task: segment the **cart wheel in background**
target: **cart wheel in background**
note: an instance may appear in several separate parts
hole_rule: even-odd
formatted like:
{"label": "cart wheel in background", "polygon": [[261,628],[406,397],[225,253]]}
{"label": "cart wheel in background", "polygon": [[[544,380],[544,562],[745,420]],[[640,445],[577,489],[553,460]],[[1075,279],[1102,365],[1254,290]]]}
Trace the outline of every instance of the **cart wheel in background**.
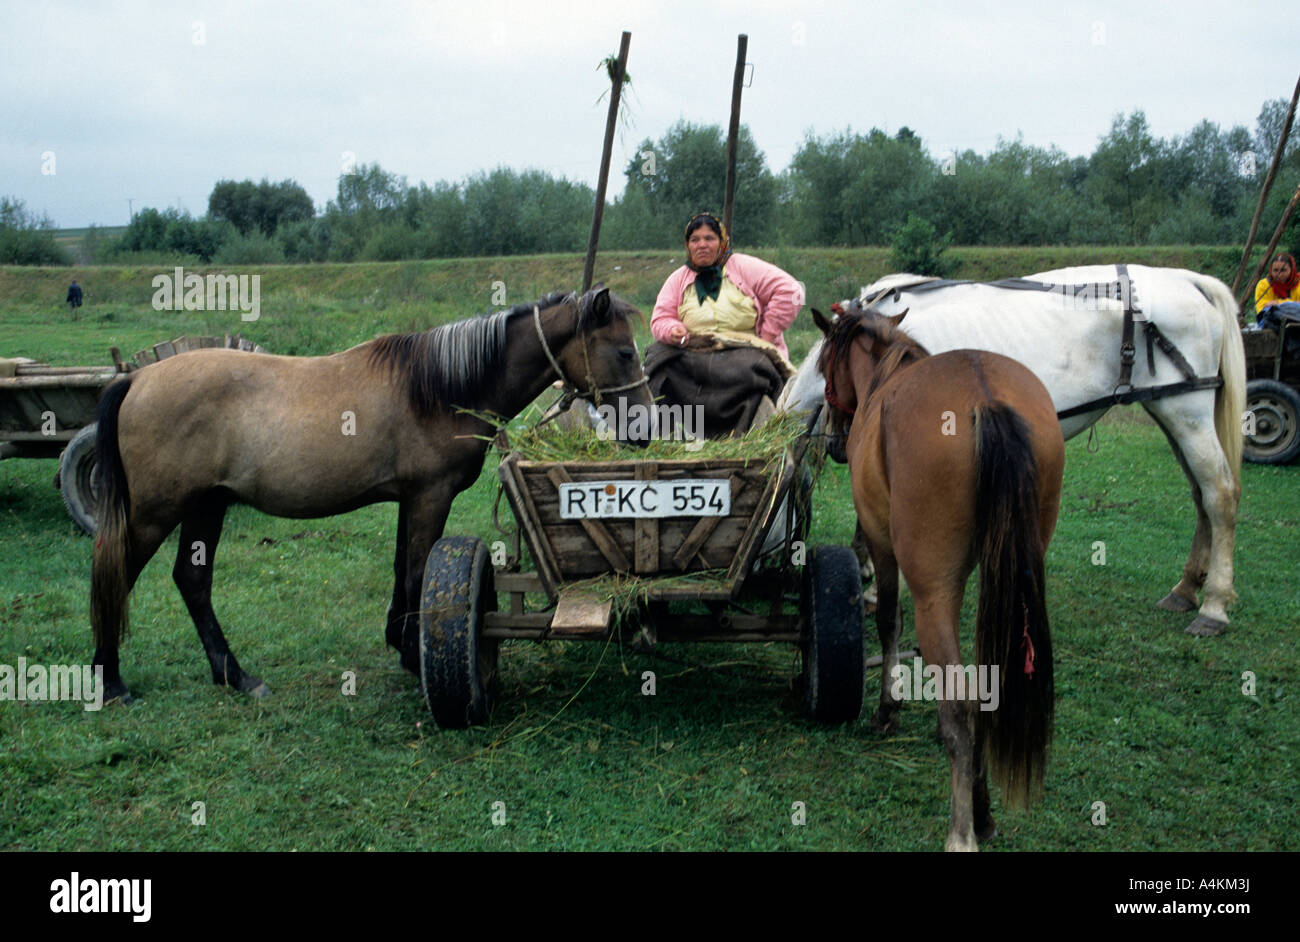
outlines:
{"label": "cart wheel in background", "polygon": [[95,514],[99,501],[94,479],[95,467],[96,424],[92,423],[79,431],[62,452],[59,463],[59,485],[67,511],[72,519],[85,534],[93,535],[96,529]]}
{"label": "cart wheel in background", "polygon": [[840,546],[819,546],[813,548],[803,574],[803,605],[807,621],[802,677],[808,714],[816,721],[831,724],[850,722],[860,715],[863,699],[864,671],[864,611],[859,565],[853,550]]}
{"label": "cart wheel in background", "polygon": [[1247,383],[1246,410],[1254,414],[1255,434],[1245,436],[1243,454],[1245,460],[1265,464],[1285,464],[1295,459],[1300,453],[1300,395],[1291,387],[1272,379],[1256,379]]}
{"label": "cart wheel in background", "polygon": [[419,614],[419,650],[421,685],[426,701],[439,728],[462,728],[486,722],[491,708],[499,642],[483,638],[484,613],[496,610],[496,596],[487,547],[481,539],[469,537],[446,537],[435,542],[427,558]]}

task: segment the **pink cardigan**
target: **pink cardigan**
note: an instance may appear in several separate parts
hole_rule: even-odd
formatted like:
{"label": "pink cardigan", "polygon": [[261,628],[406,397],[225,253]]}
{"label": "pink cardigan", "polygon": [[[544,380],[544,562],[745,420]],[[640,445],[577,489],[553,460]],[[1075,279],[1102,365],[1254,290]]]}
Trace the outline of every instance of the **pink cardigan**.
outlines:
{"label": "pink cardigan", "polygon": [[[749,255],[733,253],[725,264],[724,273],[744,294],[754,300],[757,310],[755,332],[757,336],[774,344],[787,360],[790,356],[783,337],[784,330],[791,326],[805,301],[804,290],[800,283],[780,268]],[[650,324],[652,334],[656,340],[666,341],[672,325],[681,323],[679,310],[685,289],[695,281],[696,273],[686,266],[682,266],[667,279],[658,296]]]}

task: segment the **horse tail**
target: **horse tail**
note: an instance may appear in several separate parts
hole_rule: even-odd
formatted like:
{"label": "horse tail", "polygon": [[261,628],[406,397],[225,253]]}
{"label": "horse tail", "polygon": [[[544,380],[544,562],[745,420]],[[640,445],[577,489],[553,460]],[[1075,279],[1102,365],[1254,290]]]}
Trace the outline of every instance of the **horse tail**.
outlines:
{"label": "horse tail", "polygon": [[998,668],[993,687],[1000,693],[992,709],[978,711],[976,721],[983,733],[991,774],[1001,787],[1008,806],[1027,806],[1041,788],[1053,726],[1053,660],[1045,597],[1043,547],[1040,537],[1037,466],[1026,421],[1008,405],[997,403],[977,408],[975,415],[977,462],[976,504],[976,548],[979,564],[979,598],[976,625],[978,664]]}
{"label": "horse tail", "polygon": [[1219,353],[1218,371],[1224,382],[1216,391],[1215,414],[1216,433],[1233,474],[1235,488],[1239,495],[1243,445],[1242,423],[1246,399],[1245,355],[1238,318],[1238,304],[1228,288],[1218,279],[1193,273],[1195,284],[1220,314],[1224,334]]}
{"label": "horse tail", "polygon": [[127,566],[131,551],[129,525],[129,494],[118,442],[118,421],[121,405],[130,388],[130,378],[112,382],[102,393],[97,411],[96,454],[96,483],[100,499],[96,512],[96,539],[92,560],[91,597],[91,619],[95,646],[115,649],[127,629],[129,592]]}

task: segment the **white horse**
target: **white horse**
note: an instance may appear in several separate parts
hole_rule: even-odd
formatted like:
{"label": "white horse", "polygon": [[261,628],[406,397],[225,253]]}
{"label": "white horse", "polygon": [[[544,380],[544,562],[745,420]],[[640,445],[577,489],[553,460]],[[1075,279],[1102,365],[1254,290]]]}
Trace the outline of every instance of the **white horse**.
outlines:
{"label": "white horse", "polygon": [[[888,315],[908,314],[901,328],[933,353],[965,348],[993,351],[1021,361],[1043,380],[1060,415],[1063,434],[1068,439],[1089,428],[1114,404],[1139,400],[1164,432],[1191,485],[1197,516],[1195,534],[1181,580],[1158,605],[1172,612],[1195,610],[1198,590],[1204,589],[1204,601],[1187,631],[1199,636],[1219,634],[1228,623],[1227,606],[1233,599],[1233,549],[1240,484],[1243,414],[1245,407],[1245,363],[1234,298],[1220,281],[1190,271],[1133,266],[1122,276],[1114,266],[1087,266],[1038,273],[1023,280],[1059,286],[1056,290],[1018,290],[986,284],[946,283],[910,275],[893,275],[864,288],[858,301]],[[819,349],[814,348],[787,389],[796,403],[824,393],[824,383],[816,369]],[[1135,310],[1128,388],[1119,386],[1125,306]],[[1169,387],[1165,396],[1143,399],[1153,387]],[[1201,382],[1188,382],[1188,370]]]}

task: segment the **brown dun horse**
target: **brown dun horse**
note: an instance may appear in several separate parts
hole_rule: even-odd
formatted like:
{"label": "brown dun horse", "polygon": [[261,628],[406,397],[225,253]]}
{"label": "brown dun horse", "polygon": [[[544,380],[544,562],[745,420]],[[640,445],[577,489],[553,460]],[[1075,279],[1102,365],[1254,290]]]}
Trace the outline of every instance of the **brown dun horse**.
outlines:
{"label": "brown dun horse", "polygon": [[569,388],[593,400],[618,394],[647,408],[651,403],[628,315],[641,313],[599,286],[583,295],[555,294],[534,303],[413,334],[384,336],[331,356],[308,358],[248,354],[218,349],[194,351],[158,362],[107,387],[99,404],[97,457],[101,500],[92,568],[91,614],[96,650],[93,663],[104,667],[105,699],[131,700],[119,671],[119,644],[127,627],[128,595],[145,565],[178,524],[181,533],[173,575],[206,651],[214,681],[260,697],[270,692],[259,679],[243,671],[231,652],[211,606],[213,566],[226,508],[238,502],[279,517],[308,518],[339,514],[382,500],[399,503],[393,594],[387,617],[386,640],[402,653],[402,665],[418,673],[418,610],[424,564],[432,543],[441,536],[453,498],[479,477],[492,428],[489,423],[457,409],[514,417],[559,376]]}
{"label": "brown dun horse", "polygon": [[[829,453],[850,465],[853,501],[875,565],[878,584],[877,623],[883,651],[881,698],[872,725],[888,733],[897,730],[900,700],[918,689],[898,665],[900,571],[914,598],[916,632],[929,679],[939,667],[939,728],[951,762],[951,818],[946,850],[974,850],[997,832],[990,811],[985,756],[1009,806],[1027,805],[1041,787],[1053,717],[1053,664],[1044,588],[1044,556],[1057,519],[1064,462],[1064,443],[1052,400],[1041,382],[1022,364],[997,354],[965,349],[932,356],[895,326],[897,321],[851,307],[831,325],[816,310],[813,317],[827,338],[819,363],[827,385]],[[977,564],[980,569],[975,672],[963,666],[959,641],[959,617],[966,581]],[[980,670],[993,682],[987,702],[976,703]]]}

